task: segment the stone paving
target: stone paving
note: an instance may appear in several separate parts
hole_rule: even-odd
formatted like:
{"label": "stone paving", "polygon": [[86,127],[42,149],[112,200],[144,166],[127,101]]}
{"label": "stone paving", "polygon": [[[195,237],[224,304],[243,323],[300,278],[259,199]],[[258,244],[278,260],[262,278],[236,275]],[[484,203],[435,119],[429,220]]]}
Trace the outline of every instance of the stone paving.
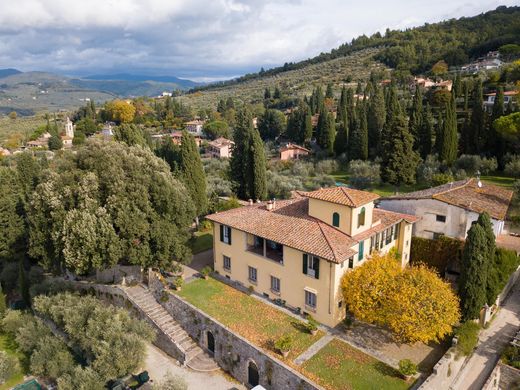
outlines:
{"label": "stone paving", "polygon": [[295,359],[294,362],[297,366],[302,364],[313,356],[317,353],[330,342],[334,338],[332,335],[328,334],[327,335],[321,338]]}

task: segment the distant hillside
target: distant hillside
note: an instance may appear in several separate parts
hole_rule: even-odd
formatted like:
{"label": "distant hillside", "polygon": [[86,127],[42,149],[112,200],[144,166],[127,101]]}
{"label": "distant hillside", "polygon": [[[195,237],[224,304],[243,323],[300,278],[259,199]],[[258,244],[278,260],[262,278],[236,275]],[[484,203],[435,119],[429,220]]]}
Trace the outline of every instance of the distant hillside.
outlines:
{"label": "distant hillside", "polygon": [[190,80],[184,79],[179,78],[174,76],[155,76],[141,75],[122,73],[117,74],[94,75],[82,77],[83,80],[92,80],[131,81],[135,82],[152,81],[160,83],[172,83],[178,85],[180,89],[192,88],[201,84]]}
{"label": "distant hillside", "polygon": [[8,69],[0,69],[0,78],[2,78],[7,77],[12,75],[21,73],[22,72],[16,69],[10,68],[6,68]]}
{"label": "distant hillside", "polygon": [[20,72],[0,79],[0,114],[5,114],[15,110],[20,115],[31,115],[35,112],[47,110],[52,111],[74,109],[84,104],[86,98],[99,102],[103,102],[117,97],[113,94],[79,87],[72,84],[69,78],[59,75],[43,72]]}
{"label": "distant hillside", "polygon": [[231,80],[196,88],[191,92],[214,90],[251,81],[275,76],[284,78],[285,73],[306,68],[313,65],[325,64],[332,60],[349,56],[357,52],[368,49],[377,49],[373,58],[389,67],[413,73],[423,72],[430,69],[433,64],[440,60],[444,60],[451,66],[460,65],[491,50],[495,50],[502,45],[510,43],[520,44],[520,7],[508,7],[502,6],[494,10],[472,17],[465,17],[405,30],[386,30],[385,34],[376,33],[369,37],[363,35],[328,52],[306,60],[294,63],[290,62],[278,67],[250,74]]}
{"label": "distant hillside", "polygon": [[190,84],[190,86],[183,86],[179,84],[171,82],[146,81],[130,80],[110,80],[72,79],[71,82],[75,86],[88,89],[101,91],[117,95],[123,97],[148,96],[156,96],[165,91],[170,92],[177,90],[185,90],[196,84]]}
{"label": "distant hillside", "polygon": [[374,56],[379,53],[381,49],[366,49],[354,52],[350,55],[334,59],[321,63],[313,64],[297,69],[277,74],[244,80],[240,82],[221,85],[215,85],[210,88],[206,88],[178,97],[183,102],[195,109],[202,109],[210,107],[216,108],[218,100],[231,97],[245,101],[262,102],[265,89],[270,88],[272,93],[275,87],[281,88],[284,92],[294,97],[301,97],[311,94],[313,88],[318,85],[324,86],[328,83],[338,86],[344,84],[355,88],[358,81],[367,79],[370,75],[371,71],[388,69],[383,64],[374,60]]}

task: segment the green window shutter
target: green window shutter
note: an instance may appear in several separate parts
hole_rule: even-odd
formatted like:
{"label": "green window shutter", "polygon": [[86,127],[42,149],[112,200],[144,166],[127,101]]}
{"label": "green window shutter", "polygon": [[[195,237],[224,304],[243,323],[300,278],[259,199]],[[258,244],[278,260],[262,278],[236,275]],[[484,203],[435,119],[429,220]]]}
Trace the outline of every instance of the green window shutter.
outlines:
{"label": "green window shutter", "polygon": [[334,212],[332,218],[332,223],[334,227],[339,227],[340,223],[340,215],[336,212]]}
{"label": "green window shutter", "polygon": [[359,244],[359,249],[358,260],[362,260],[364,255],[364,241],[360,241]]}
{"label": "green window shutter", "polygon": [[232,230],[231,228],[227,228],[229,229],[229,245],[233,244],[232,243]]}
{"label": "green window shutter", "polygon": [[220,241],[222,242],[224,241],[223,226],[222,224],[219,225],[220,229]]}
{"label": "green window shutter", "polygon": [[303,273],[306,274],[307,274],[308,268],[308,255],[304,253],[303,256]]}
{"label": "green window shutter", "polygon": [[319,279],[319,273],[320,259],[316,257],[313,258],[316,260],[315,267],[315,278],[318,279]]}

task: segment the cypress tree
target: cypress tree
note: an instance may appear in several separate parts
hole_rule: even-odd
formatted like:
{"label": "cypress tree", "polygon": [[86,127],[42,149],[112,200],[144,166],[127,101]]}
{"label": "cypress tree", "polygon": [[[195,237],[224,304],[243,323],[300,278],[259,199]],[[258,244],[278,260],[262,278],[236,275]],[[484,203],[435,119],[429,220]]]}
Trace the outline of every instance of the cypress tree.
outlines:
{"label": "cypress tree", "polygon": [[486,304],[487,272],[486,268],[488,249],[485,231],[480,224],[474,223],[468,232],[461,262],[461,274],[459,284],[459,288],[461,300],[461,308],[462,316],[464,321],[470,320],[478,318],[482,307]]}
{"label": "cypress tree", "polygon": [[498,294],[497,290],[497,286],[493,283],[493,279],[489,275],[494,272],[496,244],[495,243],[495,237],[491,220],[488,214],[484,212],[485,213],[480,214],[477,222],[483,229],[485,236],[487,251],[485,254],[485,265],[481,272],[487,273],[486,284],[486,302],[491,306],[494,302]]}
{"label": "cypress tree", "polygon": [[453,88],[453,92],[455,95],[455,97],[459,97],[461,96],[462,88],[462,84],[461,77],[460,73],[457,73],[457,74],[454,81]]}
{"label": "cypress tree", "polygon": [[334,143],[336,135],[336,131],[335,122],[333,115],[329,113],[325,110],[323,110],[323,120],[321,114],[319,119],[322,119],[318,142],[321,148],[327,151],[328,155],[333,155],[334,151]]}
{"label": "cypress tree", "polygon": [[420,85],[416,85],[415,93],[413,98],[409,121],[409,129],[411,133],[414,138],[414,148],[418,150],[419,144],[419,134],[423,117],[423,101],[422,92],[419,86]]}
{"label": "cypress tree", "polygon": [[280,99],[281,97],[281,92],[279,88],[277,87],[276,86],[274,91],[273,98],[276,99]]}
{"label": "cypress tree", "polygon": [[432,153],[432,140],[434,129],[434,123],[432,114],[431,109],[427,102],[425,110],[423,110],[423,115],[419,129],[418,135],[418,149],[420,156],[424,159]]}
{"label": "cypress tree", "polygon": [[336,156],[340,156],[345,153],[347,153],[349,147],[348,142],[349,138],[348,129],[344,122],[340,122],[338,132],[334,142],[334,149]]}
{"label": "cypress tree", "polygon": [[264,99],[269,99],[271,98],[271,94],[270,89],[266,87],[264,93]]}
{"label": "cypress tree", "polygon": [[23,260],[20,260],[19,263],[18,284],[19,292],[21,296],[23,301],[27,307],[31,307],[31,302],[29,290],[29,281],[28,281],[24,265],[23,264]]}
{"label": "cypress tree", "polygon": [[233,139],[235,143],[232,156],[230,160],[230,177],[234,185],[234,190],[238,198],[243,199],[248,199],[248,192],[247,179],[249,173],[247,169],[249,145],[253,130],[252,116],[247,108],[242,108],[237,113],[236,123],[233,134]]}
{"label": "cypress tree", "polygon": [[470,126],[470,136],[468,148],[468,152],[472,154],[480,154],[485,141],[485,114],[483,108],[483,102],[482,81],[480,80],[474,85],[473,96],[473,103]]}
{"label": "cypress tree", "polygon": [[502,87],[499,87],[496,94],[492,110],[492,121],[493,121],[499,118],[505,114],[504,105],[504,92]]}
{"label": "cypress tree", "polygon": [[325,97],[326,98],[332,99],[334,97],[332,84],[330,83],[327,84],[327,85]]}
{"label": "cypress tree", "polygon": [[202,215],[207,209],[206,179],[203,166],[198,148],[194,137],[185,130],[182,133],[180,152],[180,177],[189,193],[196,207],[197,215]]}
{"label": "cypress tree", "polygon": [[408,129],[408,122],[400,107],[396,92],[393,86],[389,96],[388,106],[390,109],[387,113],[387,119],[382,134],[381,144],[382,146],[382,172],[381,176],[384,181],[394,185],[409,184],[415,183],[415,175],[418,162],[418,157],[413,148],[413,138]]}
{"label": "cypress tree", "polygon": [[446,116],[443,123],[441,143],[440,144],[440,155],[439,153],[440,160],[451,166],[457,157],[458,148],[457,127],[457,121],[455,107],[455,100],[452,93],[450,101],[446,106]]}
{"label": "cypress tree", "polygon": [[342,87],[340,99],[338,103],[337,110],[337,122],[341,124],[342,123],[346,123],[348,117],[347,110],[347,94],[346,87],[344,86]]}
{"label": "cypress tree", "polygon": [[219,114],[224,114],[226,110],[226,104],[224,100],[225,99],[220,99],[217,105],[217,112],[221,113]]}
{"label": "cypress tree", "polygon": [[248,176],[249,182],[248,195],[250,199],[261,200],[267,198],[266,160],[264,146],[259,133],[257,129],[253,129],[252,134],[250,138],[248,162],[247,161],[249,175]]}
{"label": "cypress tree", "polygon": [[303,135],[303,142],[307,144],[311,142],[313,130],[312,121],[312,116],[311,111],[309,106],[305,104],[302,114],[303,119],[301,123],[301,127],[302,125],[301,131]]}
{"label": "cypress tree", "polygon": [[5,311],[6,313],[7,307],[6,296],[3,291],[1,285],[0,286],[0,319],[4,317]]}
{"label": "cypress tree", "polygon": [[358,111],[358,118],[357,125],[351,136],[350,151],[349,156],[351,160],[366,160],[368,157],[368,137],[367,120],[364,105],[362,105]]}
{"label": "cypress tree", "polygon": [[367,115],[367,121],[369,145],[370,154],[373,156],[377,155],[377,154],[380,149],[381,132],[384,126],[386,118],[384,95],[382,88],[376,87],[370,100]]}

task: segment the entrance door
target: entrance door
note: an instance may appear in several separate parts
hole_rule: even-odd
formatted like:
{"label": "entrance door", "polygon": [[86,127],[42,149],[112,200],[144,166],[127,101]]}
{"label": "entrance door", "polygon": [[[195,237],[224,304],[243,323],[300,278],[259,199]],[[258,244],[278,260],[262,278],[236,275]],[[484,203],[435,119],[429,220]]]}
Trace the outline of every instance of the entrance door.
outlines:
{"label": "entrance door", "polygon": [[210,352],[213,353],[215,352],[215,342],[213,334],[209,331],[207,333],[207,347]]}
{"label": "entrance door", "polygon": [[259,376],[258,369],[255,363],[253,362],[249,362],[248,369],[248,384],[252,387],[259,385]]}

